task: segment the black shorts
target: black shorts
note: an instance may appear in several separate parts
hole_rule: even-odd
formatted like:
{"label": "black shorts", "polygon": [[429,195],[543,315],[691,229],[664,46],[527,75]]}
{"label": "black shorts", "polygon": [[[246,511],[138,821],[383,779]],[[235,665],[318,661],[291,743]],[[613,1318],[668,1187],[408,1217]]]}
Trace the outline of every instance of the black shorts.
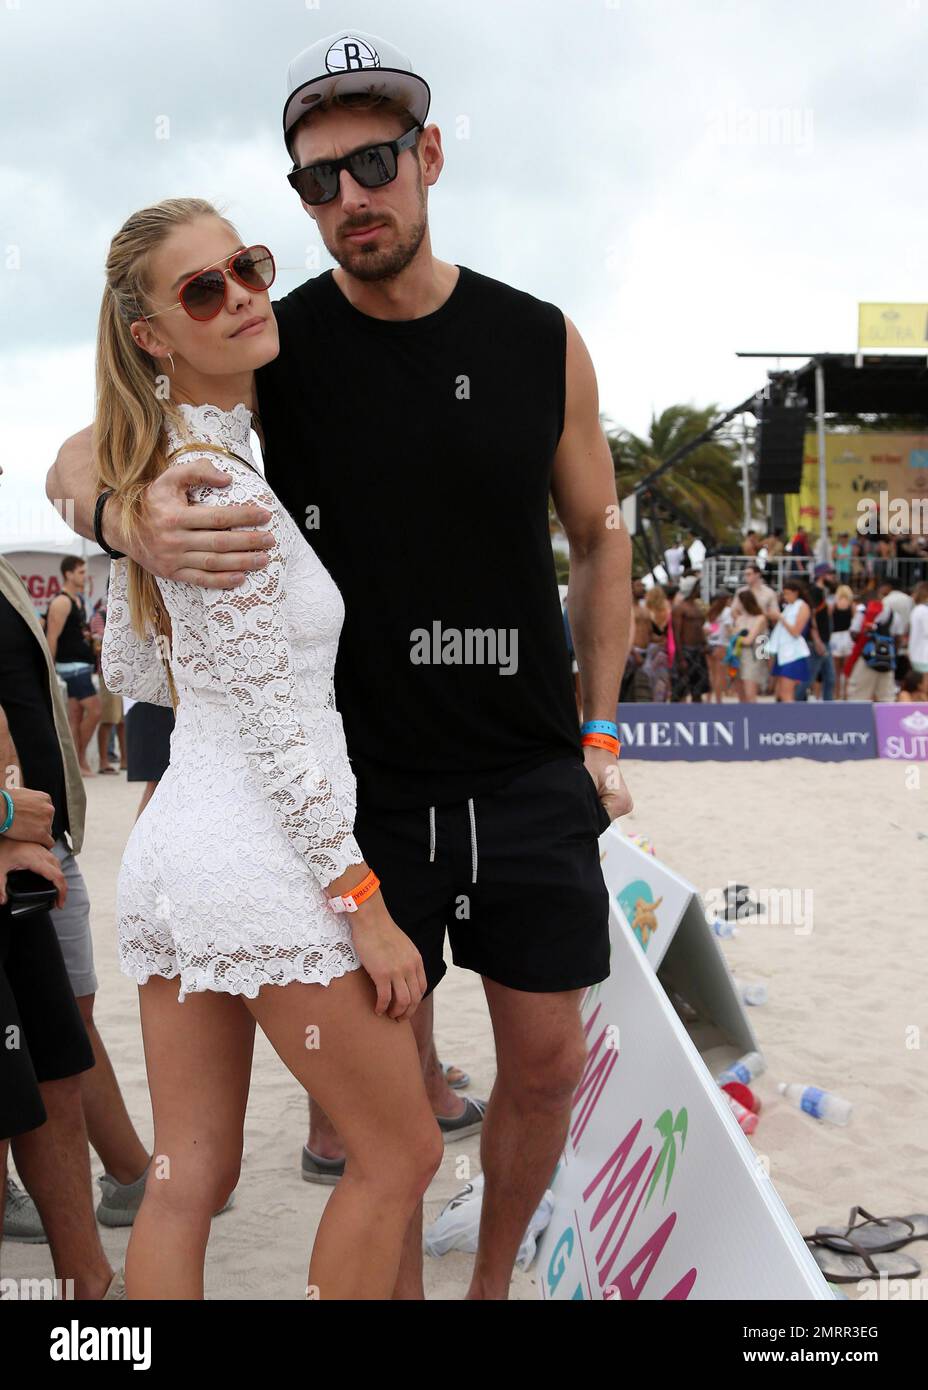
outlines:
{"label": "black shorts", "polygon": [[35,913],[18,920],[12,918],[7,907],[0,907],[0,1139],[12,1137],[42,1125],[47,1117],[38,1084],[73,1076],[94,1066],[94,1055],[69,980],[53,923],[47,912]]}
{"label": "black shorts", "polygon": [[446,972],[443,952],[446,929],[454,962],[507,987],[530,992],[561,992],[596,984],[609,976],[608,893],[601,870],[598,839],[610,822],[582,760],[570,756],[556,758],[517,776],[501,789],[449,806],[400,811],[359,806],[354,833],[367,861],[379,876],[387,909],[422,953],[430,992]]}

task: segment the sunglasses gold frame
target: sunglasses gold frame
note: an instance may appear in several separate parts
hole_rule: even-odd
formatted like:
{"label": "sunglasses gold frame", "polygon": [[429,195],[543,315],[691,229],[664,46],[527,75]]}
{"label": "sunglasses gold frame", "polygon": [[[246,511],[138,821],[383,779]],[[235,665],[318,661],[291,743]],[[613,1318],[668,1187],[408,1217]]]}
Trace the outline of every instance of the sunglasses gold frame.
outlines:
{"label": "sunglasses gold frame", "polygon": [[[220,258],[187,277],[179,287],[177,300],[172,304],[151,314],[143,314],[139,316],[147,321],[164,313],[180,307],[196,322],[208,322],[220,313],[225,302],[225,293],[216,313],[204,318],[197,318],[184,303],[182,297],[185,288],[207,270],[223,266],[222,275],[231,278],[253,293],[264,293],[270,289],[276,277],[277,267],[271,249],[260,242],[240,248],[229,256]],[[258,248],[265,250],[270,257],[273,270],[271,281],[261,289],[248,285],[236,274],[231,264],[240,256]]]}

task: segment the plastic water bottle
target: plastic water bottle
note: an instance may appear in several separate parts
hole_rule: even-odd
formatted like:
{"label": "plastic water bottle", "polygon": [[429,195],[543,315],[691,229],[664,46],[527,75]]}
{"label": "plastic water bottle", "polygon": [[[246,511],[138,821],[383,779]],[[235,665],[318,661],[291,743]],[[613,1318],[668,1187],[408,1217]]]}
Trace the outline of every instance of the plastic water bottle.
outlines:
{"label": "plastic water bottle", "polygon": [[714,1078],[721,1085],[733,1081],[738,1081],[746,1085],[752,1080],[766,1070],[766,1063],[762,1055],[755,1051],[746,1054]]}
{"label": "plastic water bottle", "polygon": [[733,923],[716,917],[712,923],[712,929],[716,936],[723,939],[729,939],[734,938],[737,934],[737,930]]}
{"label": "plastic water bottle", "polygon": [[844,1099],[814,1086],[804,1086],[798,1083],[778,1083],[778,1090],[791,1104],[817,1119],[823,1119],[842,1126],[848,1123],[852,1109],[851,1103]]}
{"label": "plastic water bottle", "polygon": [[761,982],[751,982],[740,980],[736,976],[734,982],[743,1003],[750,1006],[760,1006],[768,1003],[768,995],[767,986]]}
{"label": "plastic water bottle", "polygon": [[758,1122],[758,1116],[742,1105],[732,1096],[723,1090],[722,1093],[726,1101],[736,1118],[743,1132],[748,1135],[752,1134],[756,1130]]}

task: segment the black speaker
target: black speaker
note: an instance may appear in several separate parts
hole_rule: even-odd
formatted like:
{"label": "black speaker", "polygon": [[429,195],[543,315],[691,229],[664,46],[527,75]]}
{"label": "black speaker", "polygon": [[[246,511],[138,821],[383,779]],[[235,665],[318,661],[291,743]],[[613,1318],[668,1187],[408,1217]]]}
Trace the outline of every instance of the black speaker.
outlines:
{"label": "black speaker", "polygon": [[796,493],[800,490],[804,456],[804,440],[807,422],[807,409],[805,405],[785,405],[766,399],[763,403],[757,430],[756,445],[755,491],[762,493]]}

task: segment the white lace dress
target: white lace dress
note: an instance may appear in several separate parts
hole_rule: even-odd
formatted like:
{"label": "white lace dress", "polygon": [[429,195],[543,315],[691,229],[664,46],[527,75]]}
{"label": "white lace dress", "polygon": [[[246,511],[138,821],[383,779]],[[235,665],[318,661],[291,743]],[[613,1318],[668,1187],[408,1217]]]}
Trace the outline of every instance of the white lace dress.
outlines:
{"label": "white lace dress", "polygon": [[[246,459],[246,464],[210,451],[183,453],[176,464],[205,459],[234,478],[227,488],[196,487],[191,500],[222,504],[256,502],[273,513],[269,526],[278,541],[268,565],[235,589],[209,590],[188,583],[158,580],[172,625],[171,668],[179,700],[168,770],[127,840],[117,891],[118,947],[122,971],[142,984],[153,975],[179,979],[179,996],[208,989],[254,997],[262,986],[299,981],[324,984],[359,966],[348,918],[327,907],[323,887],[363,857],[354,837],[355,783],[334,698],[333,671],[345,607],[332,578],[255,466],[250,444],[251,411],[241,403],[228,412],[209,405],[180,406],[191,433],[183,439],[168,425],[169,450],[194,441],[210,441]],[[155,637],[141,642],[130,626],[127,596],[127,561],[113,562],[101,664],[108,688],[136,699],[171,705],[166,674]]]}

